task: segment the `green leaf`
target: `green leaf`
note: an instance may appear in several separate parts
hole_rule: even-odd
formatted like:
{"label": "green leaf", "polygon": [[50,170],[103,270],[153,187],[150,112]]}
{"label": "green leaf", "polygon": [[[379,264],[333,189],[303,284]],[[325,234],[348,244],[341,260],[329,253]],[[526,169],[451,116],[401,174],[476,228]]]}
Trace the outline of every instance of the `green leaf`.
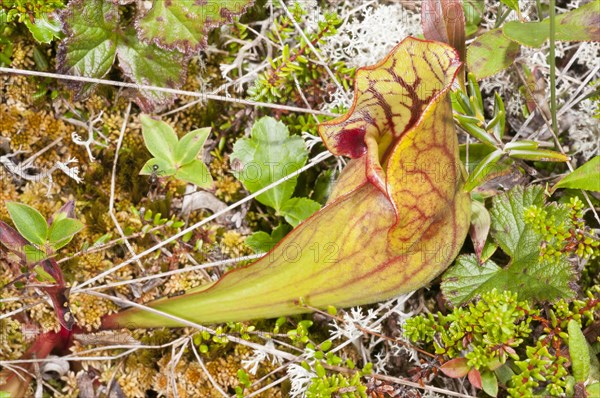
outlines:
{"label": "green leaf", "polygon": [[493,397],[496,397],[498,393],[498,381],[495,374],[489,370],[485,370],[481,372],[481,376],[482,388],[484,392]]}
{"label": "green leaf", "polygon": [[582,383],[587,381],[590,371],[590,355],[586,338],[582,332],[578,322],[572,319],[568,323],[568,337],[569,353],[571,358],[572,368],[572,373],[576,381]]}
{"label": "green leaf", "polygon": [[288,223],[294,227],[295,227],[313,214],[321,208],[320,202],[319,203],[307,198],[291,198],[282,205],[280,212]]}
{"label": "green leaf", "polygon": [[213,180],[207,167],[202,161],[196,159],[180,167],[175,173],[175,177],[182,180],[196,185],[201,188],[209,188],[213,186]]}
{"label": "green leaf", "polygon": [[485,11],[485,4],[484,0],[464,0],[463,4],[465,19],[466,26],[465,27],[467,37],[468,37],[476,33]]}
{"label": "green leaf", "polygon": [[44,43],[48,44],[55,38],[60,38],[61,32],[61,26],[59,21],[49,19],[48,14],[43,14],[41,17],[36,19],[33,24],[27,17],[24,22],[27,27],[36,41],[40,43]]}
{"label": "green leaf", "polygon": [[495,253],[498,248],[498,244],[489,238],[487,241],[486,241],[479,259],[480,262],[484,262],[491,258],[491,256]]}
{"label": "green leaf", "polygon": [[600,382],[596,382],[586,386],[586,392],[588,393],[588,397],[600,397]]}
{"label": "green leaf", "polygon": [[[134,29],[127,29],[121,37],[116,51],[119,61],[119,65],[125,75],[137,84],[148,84],[168,88],[180,88],[185,81],[187,68],[187,59],[180,53],[176,51],[166,51],[153,44],[147,44],[140,41],[137,37]],[[136,102],[143,112],[151,112],[158,107],[163,107],[174,101],[174,95],[154,90],[139,90],[135,98]]]}
{"label": "green leaf", "polygon": [[270,235],[263,231],[259,231],[247,237],[245,242],[253,251],[257,253],[266,252],[270,251],[280,241],[289,233],[292,229],[288,224],[282,223],[273,230]]}
{"label": "green leaf", "polygon": [[506,5],[513,10],[518,11],[519,11],[519,7],[518,0],[500,0],[502,3]]}
{"label": "green leaf", "polygon": [[[23,249],[28,263],[33,264],[38,263],[47,258],[47,254],[43,252],[35,247],[31,245],[26,245]],[[39,271],[38,274],[43,275],[47,274],[42,267],[42,271]],[[48,278],[52,278],[52,282],[55,279],[50,276]]]}
{"label": "green leaf", "polygon": [[516,158],[533,161],[541,161],[562,162],[570,161],[569,157],[561,153],[554,151],[542,149],[514,149],[509,151],[509,157]]}
{"label": "green leaf", "polygon": [[502,269],[492,261],[487,261],[480,265],[475,255],[462,255],[457,258],[455,265],[450,268],[443,276],[443,281],[441,285],[444,295],[451,303],[457,306],[467,302],[473,299],[479,294],[486,291],[491,291],[494,286],[494,278],[497,278]]}
{"label": "green leaf", "polygon": [[206,47],[208,33],[213,29],[225,23],[233,23],[233,17],[242,14],[254,2],[250,0],[229,1],[225,0],[206,2],[194,0],[184,0],[172,1],[154,0],[151,9],[140,18],[134,22],[140,38],[147,42],[152,42],[165,49],[177,49],[182,52],[191,55]]}
{"label": "green leaf", "polygon": [[321,172],[317,178],[314,187],[311,197],[314,201],[318,202],[322,205],[326,203],[334,187],[336,179],[335,178],[335,174],[333,169],[329,169]]}
{"label": "green leaf", "polygon": [[16,228],[21,235],[30,242],[39,245],[44,245],[47,239],[48,233],[48,228],[46,220],[36,209],[24,204],[13,202],[7,202],[6,205],[10,216]]}
{"label": "green leaf", "polygon": [[55,251],[59,249],[69,243],[75,234],[81,230],[85,226],[80,221],[72,218],[63,218],[52,223],[49,229],[48,238],[49,243]]}
{"label": "green leaf", "polygon": [[41,282],[45,282],[54,284],[56,283],[56,279],[49,273],[44,269],[42,265],[36,265],[33,269],[37,281]]}
{"label": "green leaf", "polygon": [[[235,143],[233,152],[231,156],[233,160],[238,159],[241,164],[240,170],[234,171],[235,175],[251,193],[255,192],[299,169],[307,162],[308,154],[304,142],[301,137],[297,136],[290,137],[287,127],[282,123],[270,117],[263,117],[253,125],[250,138],[242,138]],[[297,181],[297,176],[282,183],[257,197],[258,201],[279,211],[284,203],[292,197]]]}
{"label": "green leaf", "polygon": [[[600,0],[596,0],[571,11],[557,16],[555,21],[556,41],[600,41],[600,25],[598,22],[600,19]],[[515,21],[507,22],[503,27],[504,34],[509,38],[523,45],[539,48],[549,39],[549,17],[540,22],[532,22],[526,23]]]}
{"label": "green leaf", "polygon": [[598,192],[600,192],[600,156],[596,156],[559,181],[552,189],[553,191],[559,188],[565,188],[580,189]]}
{"label": "green leaf", "polygon": [[[117,6],[112,1],[96,0],[74,0],[69,3],[69,8],[61,16],[67,36],[60,44],[58,50],[58,69],[59,73],[97,78],[102,78],[107,74],[115,60],[118,37],[119,14]],[[85,86],[80,84],[73,84],[80,89]],[[84,87],[90,87],[89,83]]]}
{"label": "green leaf", "polygon": [[247,237],[244,243],[249,247],[256,253],[265,253],[269,251],[274,247],[276,243],[269,234],[263,231],[258,231]]}
{"label": "green leaf", "polygon": [[142,126],[142,131],[143,137],[146,147],[153,156],[166,161],[173,165],[174,163],[174,154],[178,141],[177,135],[176,134],[170,125],[162,121],[156,120],[146,115],[141,115],[140,119]]}
{"label": "green leaf", "polygon": [[196,129],[186,134],[176,145],[174,158],[176,163],[180,165],[183,165],[192,161],[197,157],[210,133],[211,127]]}
{"label": "green leaf", "polygon": [[467,62],[468,70],[474,74],[478,80],[487,77],[491,76],[511,66],[519,53],[520,49],[519,45],[504,35],[501,29],[494,29],[483,34],[476,38],[469,46],[467,52]]}
{"label": "green leaf", "polygon": [[[188,57],[176,51],[166,51],[151,43],[141,43],[133,28],[127,28],[120,23],[120,16],[117,2],[100,0],[75,0],[70,2],[66,11],[60,15],[67,36],[60,44],[58,54],[58,69],[60,73],[98,78],[102,78],[108,73],[117,56],[119,60],[119,65],[125,75],[137,84],[151,85],[169,88],[179,88],[185,80]],[[154,90],[141,90],[133,97],[143,111],[150,112],[173,101],[174,95]],[[80,98],[88,92],[92,84],[71,84],[78,89],[77,97]]]}
{"label": "green leaf", "polygon": [[[460,158],[463,164],[465,164],[466,169],[469,174],[472,173],[476,166],[487,156],[494,151],[494,149],[485,144],[479,143],[469,143],[469,145],[463,144],[459,145]],[[467,154],[467,148],[468,150],[468,157]]]}
{"label": "green leaf", "polygon": [[504,154],[501,150],[496,150],[485,157],[475,168],[466,181],[464,189],[468,192],[472,190],[476,187],[482,185],[486,181],[487,181],[486,177],[491,174],[493,174],[501,168],[495,166],[500,160]]}
{"label": "green leaf", "polygon": [[477,257],[480,259],[487,240],[491,222],[491,219],[489,213],[484,204],[474,199],[471,203],[471,226],[469,232]]}
{"label": "green leaf", "polygon": [[524,210],[532,205],[544,206],[543,188],[536,186],[525,189],[518,186],[508,192],[493,198],[493,204],[490,212],[492,236],[504,252],[512,258],[503,269],[490,260],[480,265],[475,255],[464,255],[459,257],[454,265],[443,276],[442,289],[446,297],[455,305],[460,305],[494,288],[518,292],[520,300],[531,299],[541,301],[550,301],[562,298],[572,298],[574,294],[571,284],[575,275],[571,265],[564,257],[549,260],[539,255],[542,239],[531,226],[524,222]]}
{"label": "green leaf", "polygon": [[172,164],[167,160],[155,158],[152,158],[146,162],[140,171],[139,175],[149,175],[154,174],[159,177],[166,176],[171,176],[175,174],[176,170]]}

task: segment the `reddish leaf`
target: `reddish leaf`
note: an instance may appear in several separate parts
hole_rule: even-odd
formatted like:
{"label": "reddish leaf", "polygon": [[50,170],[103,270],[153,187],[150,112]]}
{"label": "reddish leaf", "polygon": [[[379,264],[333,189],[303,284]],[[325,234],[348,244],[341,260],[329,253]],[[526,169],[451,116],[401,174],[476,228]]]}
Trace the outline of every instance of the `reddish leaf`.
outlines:
{"label": "reddish leaf", "polygon": [[[461,0],[424,0],[422,3],[421,14],[424,37],[429,40],[439,41],[449,44],[458,51],[461,61],[465,62],[466,52],[466,48],[465,41],[466,37],[465,28],[465,18]],[[458,74],[462,85],[463,79],[462,74]]]}
{"label": "reddish leaf", "polygon": [[70,200],[61,207],[53,216],[48,219],[48,225],[50,225],[55,219],[68,218],[76,218],[75,213],[75,202],[72,200]]}
{"label": "reddish leaf", "polygon": [[0,221],[0,242],[11,252],[19,256],[22,261],[25,261],[24,246],[30,244],[20,233],[10,226],[2,221]]}
{"label": "reddish leaf", "polygon": [[461,358],[456,358],[448,361],[443,364],[440,369],[446,376],[454,378],[460,378],[465,376],[469,373],[468,358],[459,357]]}
{"label": "reddish leaf", "polygon": [[474,368],[469,371],[468,375],[468,379],[473,386],[479,389],[482,389],[482,381],[480,372],[476,369]]}
{"label": "reddish leaf", "polygon": [[[458,145],[448,93],[460,64],[456,51],[446,44],[407,38],[378,64],[360,69],[356,77],[354,104],[347,114],[319,126],[319,132],[331,153],[355,158],[344,170],[326,206],[296,227],[265,256],[253,264],[227,273],[217,282],[184,295],[150,303],[153,308],[193,321],[207,323],[273,317],[311,311],[306,307],[297,304],[300,299],[311,307],[326,308],[330,305],[341,307],[377,302],[423,286],[444,270],[460,250],[468,230],[470,213],[470,197],[463,189],[465,171],[458,157]],[[127,326],[148,327],[181,325],[176,321],[136,309],[130,309],[104,319],[103,326],[109,328]]]}

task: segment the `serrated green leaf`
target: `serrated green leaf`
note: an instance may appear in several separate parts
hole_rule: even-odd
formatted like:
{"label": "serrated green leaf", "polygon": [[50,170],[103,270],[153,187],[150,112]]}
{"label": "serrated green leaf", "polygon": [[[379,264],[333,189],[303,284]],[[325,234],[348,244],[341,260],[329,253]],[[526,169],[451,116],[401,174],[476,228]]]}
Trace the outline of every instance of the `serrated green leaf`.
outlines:
{"label": "serrated green leaf", "polygon": [[282,205],[280,212],[288,223],[294,227],[309,217],[321,208],[320,202],[319,203],[307,198],[291,198]]}
{"label": "serrated green leaf", "polygon": [[68,244],[76,233],[83,229],[84,225],[78,220],[71,218],[64,218],[53,222],[50,226],[48,234],[48,240],[50,244],[55,251]]}
{"label": "serrated green leaf", "polygon": [[[242,138],[235,143],[233,152],[231,156],[233,160],[238,159],[241,164],[241,170],[235,171],[235,175],[251,193],[255,192],[299,169],[306,163],[308,156],[304,141],[298,136],[290,137],[287,127],[282,123],[270,117],[263,117],[253,125],[250,138]],[[257,197],[258,201],[279,211],[284,203],[292,197],[297,181],[297,176],[282,183]]]}
{"label": "serrated green leaf", "polygon": [[467,50],[467,62],[468,70],[474,74],[478,80],[487,77],[491,76],[511,66],[519,53],[520,49],[519,45],[504,35],[501,29],[494,29],[483,34],[476,38],[469,46]]}
{"label": "serrated green leaf", "polygon": [[168,162],[172,165],[174,164],[174,154],[178,141],[177,135],[176,134],[170,125],[162,121],[153,119],[146,115],[141,115],[140,119],[142,126],[142,131],[144,142],[146,147],[153,156]]}
{"label": "serrated green leaf", "polygon": [[46,220],[37,210],[30,206],[24,204],[13,202],[7,202],[6,206],[10,216],[16,228],[21,235],[31,243],[39,245],[42,245],[46,242],[48,234],[48,228]]}
{"label": "serrated green leaf", "polygon": [[[59,45],[58,54],[58,69],[59,73],[97,78],[102,78],[107,74],[115,60],[118,38],[119,13],[117,5],[110,1],[98,0],[74,0],[69,3],[69,8],[61,16],[67,36]],[[75,85],[81,89],[82,84]],[[87,83],[85,87],[91,86]]]}
{"label": "serrated green leaf", "polygon": [[600,192],[600,156],[596,156],[563,178],[553,187],[553,191],[559,188],[565,188],[580,189],[598,192]]}
{"label": "serrated green leaf", "polygon": [[[119,8],[116,2],[100,0],[75,0],[70,2],[66,11],[60,15],[67,36],[60,44],[58,54],[58,72],[79,76],[102,78],[109,72],[116,58],[119,58],[119,65],[125,75],[137,84],[151,85],[170,88],[179,88],[185,80],[188,58],[176,51],[166,51],[153,44],[140,42],[133,28],[126,28],[120,24]],[[148,112],[172,102],[174,95],[154,90],[141,90],[133,97],[143,111]],[[88,84],[72,83],[78,90],[77,96],[80,98],[88,92],[92,85]]]}
{"label": "serrated green leaf", "polygon": [[524,255],[528,255],[532,252],[531,247],[535,242],[539,240],[534,231],[526,225],[523,214],[525,209],[531,206],[544,206],[544,195],[543,190],[540,186],[535,186],[525,189],[521,186],[517,186],[508,193],[502,194],[493,198],[492,203],[492,208],[490,212],[492,223],[491,231],[494,238],[499,244],[503,251],[510,256],[519,258]]}
{"label": "serrated green leaf", "polygon": [[502,269],[492,261],[487,261],[480,265],[475,255],[462,255],[457,258],[456,262],[443,276],[443,281],[441,285],[444,296],[453,304],[458,306],[471,300],[477,297],[477,295],[483,292],[492,290],[494,286],[494,278],[497,278]]}
{"label": "serrated green leaf", "polygon": [[490,260],[480,265],[475,255],[464,255],[459,257],[454,265],[443,276],[442,289],[446,297],[455,305],[460,305],[494,288],[517,292],[522,300],[552,301],[561,298],[570,298],[575,295],[571,286],[574,276],[574,272],[569,262],[563,257],[552,260],[540,256],[541,237],[524,220],[524,210],[531,206],[544,206],[543,188],[536,186],[525,189],[518,186],[507,193],[494,197],[491,212],[491,235],[506,254],[512,259],[503,269]]}
{"label": "serrated green leaf", "polygon": [[247,237],[245,243],[248,246],[256,253],[267,252],[274,248],[277,243],[283,239],[287,233],[289,233],[292,229],[288,224],[282,223],[273,230],[270,235],[263,231],[259,231]]}
{"label": "serrated green leaf", "polygon": [[[555,20],[556,41],[600,41],[600,26],[598,22],[600,19],[600,0],[595,0],[576,9],[557,16]],[[516,21],[507,22],[503,27],[504,34],[510,39],[523,45],[537,48],[542,46],[549,37],[550,30],[549,25],[549,18],[539,22],[527,22],[527,23]]]}
{"label": "serrated green leaf", "polygon": [[[144,43],[139,40],[134,29],[127,29],[120,39],[116,50],[120,67],[125,75],[137,84],[148,84],[168,88],[179,88],[185,82],[187,67],[187,60],[180,52],[164,50],[153,44]],[[163,107],[171,103],[174,99],[174,95],[154,90],[139,90],[135,98],[136,102],[143,112],[151,112],[158,107]]]}
{"label": "serrated green leaf", "polygon": [[259,231],[252,234],[246,238],[245,243],[250,248],[256,253],[261,253],[270,251],[274,246],[275,244],[269,234],[263,231]]}
{"label": "serrated green leaf", "polygon": [[190,162],[180,167],[175,173],[175,177],[184,181],[197,185],[198,187],[207,189],[213,186],[213,180],[207,167],[202,161],[195,159]]}
{"label": "serrated green leaf", "polygon": [[207,36],[210,30],[223,24],[233,22],[234,17],[242,14],[253,2],[252,0],[200,2],[196,0],[184,0],[172,1],[154,0],[151,9],[140,18],[134,22],[140,38],[148,42],[152,42],[165,49],[176,49],[187,54],[193,54],[206,47],[207,43]]}
{"label": "serrated green leaf", "polygon": [[196,129],[186,134],[176,145],[174,158],[176,163],[180,165],[183,165],[190,162],[195,159],[201,150],[206,140],[210,133],[211,127]]}
{"label": "serrated green leaf", "polygon": [[49,19],[48,14],[43,14],[40,18],[36,18],[33,24],[27,17],[24,22],[28,29],[31,33],[35,40],[40,43],[49,43],[55,38],[60,38],[61,31],[61,27],[60,22],[55,20]]}

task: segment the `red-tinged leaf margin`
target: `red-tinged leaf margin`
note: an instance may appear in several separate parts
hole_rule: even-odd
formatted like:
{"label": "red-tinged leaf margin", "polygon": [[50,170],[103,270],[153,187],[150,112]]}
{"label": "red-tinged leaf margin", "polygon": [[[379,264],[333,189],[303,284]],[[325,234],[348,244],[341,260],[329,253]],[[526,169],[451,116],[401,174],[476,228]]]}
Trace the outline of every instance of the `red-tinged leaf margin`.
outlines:
{"label": "red-tinged leaf margin", "polygon": [[[359,68],[356,72],[354,86],[354,100],[346,114],[337,118],[321,123],[318,128],[319,133],[323,140],[323,143],[330,152],[337,156],[347,156],[353,159],[359,159],[369,152],[365,139],[365,131],[352,128],[356,121],[368,121],[373,123],[372,117],[367,113],[359,112],[359,102],[362,92],[359,88],[359,79],[367,79],[370,72],[382,68],[389,60],[393,58],[399,49],[405,49],[407,40],[416,43],[436,43],[436,41],[420,39],[412,37],[407,37],[392,49],[385,58],[375,64]],[[400,137],[413,128],[421,123],[428,108],[447,93],[457,76],[462,65],[458,52],[452,48],[454,56],[448,68],[455,68],[454,72],[449,76],[448,80],[439,91],[435,92],[431,97],[420,101],[422,109],[410,108],[411,118],[396,134],[394,141],[395,147],[401,141]],[[372,163],[369,156],[365,156],[366,175],[369,182],[381,190],[393,206],[393,202],[381,178],[383,171],[381,165]],[[394,152],[394,147],[389,147],[384,152],[389,157]],[[327,130],[332,127],[337,131],[334,135],[328,134]],[[400,76],[394,75],[395,80],[403,80]]]}
{"label": "red-tinged leaf margin", "polygon": [[455,358],[448,361],[443,364],[439,369],[447,376],[453,378],[459,378],[467,376],[469,372],[470,368],[468,365],[468,359],[463,357],[458,357],[460,358]]}
{"label": "red-tinged leaf margin", "polygon": [[[57,73],[98,78],[103,78],[110,70],[116,58],[116,46],[118,38],[118,26],[120,19],[117,5],[109,1],[105,2],[100,1],[92,6],[90,0],[72,0],[67,7],[58,14],[66,36],[59,44],[57,52]],[[89,66],[89,62],[84,62],[82,66],[77,66],[93,51],[89,51],[78,61],[71,65],[68,59],[69,49],[73,42],[77,40],[78,30],[73,28],[79,18],[89,20],[90,24],[86,29],[96,29],[90,35],[96,34],[96,39],[101,41],[94,48],[104,44],[109,55],[104,61],[100,62],[95,61],[91,72],[83,73]],[[94,85],[89,83],[70,81],[66,85],[76,91],[75,99],[82,99]]]}
{"label": "red-tinged leaf margin", "polygon": [[[186,80],[188,65],[190,58],[177,51],[167,51],[153,44],[148,44],[139,40],[133,29],[127,29],[121,34],[116,50],[118,65],[126,77],[137,84],[152,85],[166,88],[177,89],[183,86]],[[170,105],[175,101],[175,95],[160,91],[140,89],[136,90],[131,89],[126,92],[131,96],[144,113],[151,113]]]}
{"label": "red-tinged leaf margin", "polygon": [[[168,50],[172,50],[176,49],[187,55],[193,55],[207,47],[208,43],[207,41],[208,35],[212,30],[224,24],[232,23],[234,18],[243,14],[254,4],[253,0],[232,1],[226,0],[222,0],[227,6],[221,7],[221,2],[217,1],[212,3],[204,1],[195,1],[193,6],[198,7],[220,7],[219,14],[225,21],[211,21],[209,17],[204,20],[201,31],[189,33],[193,34],[198,32],[202,37],[196,44],[192,44],[184,39],[179,39],[168,42],[159,36],[153,36],[148,33],[148,28],[143,26],[152,18],[153,13],[157,13],[157,5],[164,8],[165,11],[174,4],[172,0],[153,0],[152,7],[148,10],[140,12],[135,19],[134,24],[137,34],[141,41],[154,44],[163,49]],[[169,26],[163,25],[168,23],[168,19],[161,15],[157,15],[152,23],[163,24],[161,31],[169,31]],[[248,3],[235,10],[230,9],[231,5],[235,6],[244,1]],[[188,14],[195,14],[188,9]],[[177,0],[182,3],[186,0]],[[186,5],[180,5],[182,8]]]}

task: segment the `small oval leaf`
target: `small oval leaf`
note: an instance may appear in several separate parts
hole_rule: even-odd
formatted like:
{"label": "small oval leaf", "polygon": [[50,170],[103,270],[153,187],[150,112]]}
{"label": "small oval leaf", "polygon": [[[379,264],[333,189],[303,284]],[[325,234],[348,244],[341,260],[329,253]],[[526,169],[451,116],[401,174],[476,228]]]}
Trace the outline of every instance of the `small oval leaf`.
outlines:
{"label": "small oval leaf", "polygon": [[176,146],[174,159],[177,164],[184,165],[195,159],[201,150],[206,140],[210,133],[211,129],[210,127],[203,128],[194,130],[188,133],[178,142]]}
{"label": "small oval leaf", "polygon": [[57,250],[69,243],[75,234],[85,227],[83,223],[76,219],[70,218],[65,218],[56,221],[52,223],[49,229],[48,240],[53,249]]}
{"label": "small oval leaf", "polygon": [[201,188],[211,188],[213,185],[213,180],[208,169],[206,165],[199,160],[194,160],[180,167],[175,173],[175,177],[182,180],[196,185]]}
{"label": "small oval leaf", "polygon": [[11,218],[20,234],[31,243],[39,245],[43,245],[46,241],[48,234],[48,227],[45,219],[37,210],[30,206],[24,204],[13,202],[8,202],[6,205]]}
{"label": "small oval leaf", "polygon": [[460,358],[455,358],[444,363],[440,368],[440,369],[446,376],[454,378],[460,378],[466,376],[469,372],[470,368],[468,365],[468,359],[463,357],[458,357]]}
{"label": "small oval leaf", "polygon": [[174,152],[178,141],[177,136],[171,126],[165,122],[153,119],[146,115],[141,115],[140,119],[142,126],[142,133],[146,147],[153,156],[170,162],[171,164],[174,163]]}

